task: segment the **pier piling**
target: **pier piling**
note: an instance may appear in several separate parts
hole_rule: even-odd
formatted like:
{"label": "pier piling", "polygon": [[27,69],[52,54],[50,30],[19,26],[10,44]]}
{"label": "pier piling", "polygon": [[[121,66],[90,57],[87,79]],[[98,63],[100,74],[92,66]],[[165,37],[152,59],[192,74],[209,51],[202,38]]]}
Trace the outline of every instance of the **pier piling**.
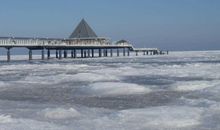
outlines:
{"label": "pier piling", "polygon": [[92,49],[92,57],[94,57],[94,49]]}
{"label": "pier piling", "polygon": [[84,58],[88,57],[87,56],[86,49],[84,52]]}
{"label": "pier piling", "polygon": [[73,51],[74,54],[74,58],[78,57],[77,56],[77,52],[75,48]]}
{"label": "pier piling", "polygon": [[74,58],[74,53],[72,49],[71,52],[71,58]]}
{"label": "pier piling", "polygon": [[81,58],[83,58],[83,49],[81,49]]}
{"label": "pier piling", "polygon": [[47,53],[47,58],[50,59],[50,50],[48,48]]}
{"label": "pier piling", "polygon": [[32,60],[32,51],[33,50],[29,49],[29,60]]}
{"label": "pier piling", "polygon": [[64,54],[64,58],[67,58],[67,51],[65,49],[63,53]]}
{"label": "pier piling", "polygon": [[130,56],[130,50],[128,48],[127,52],[127,56]]}
{"label": "pier piling", "polygon": [[45,58],[44,51],[44,47],[41,51],[41,59],[44,60]]}
{"label": "pier piling", "polygon": [[108,49],[105,49],[106,57],[108,57]]}
{"label": "pier piling", "polygon": [[10,62],[11,57],[10,56],[10,48],[7,48],[7,62]]}
{"label": "pier piling", "polygon": [[101,54],[102,50],[100,48],[99,51],[99,57],[102,57],[102,52]]}
{"label": "pier piling", "polygon": [[58,54],[58,50],[56,50],[56,58],[58,59],[59,58]]}
{"label": "pier piling", "polygon": [[59,59],[62,59],[62,50],[60,48],[59,53]]}
{"label": "pier piling", "polygon": [[125,49],[126,48],[123,48],[123,56],[126,56],[125,52],[126,54]]}

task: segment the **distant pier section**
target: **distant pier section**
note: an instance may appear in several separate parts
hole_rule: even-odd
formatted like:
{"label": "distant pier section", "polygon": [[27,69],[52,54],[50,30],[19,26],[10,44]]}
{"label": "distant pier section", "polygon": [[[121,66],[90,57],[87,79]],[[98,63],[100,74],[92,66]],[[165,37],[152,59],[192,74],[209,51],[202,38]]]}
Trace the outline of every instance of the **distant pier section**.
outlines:
{"label": "distant pier section", "polygon": [[[51,58],[51,52],[53,51],[55,55],[55,57],[59,59],[71,57],[72,58],[84,58],[105,57],[109,57],[107,56],[113,57],[113,53],[114,54],[119,57],[121,53],[121,51],[123,56],[130,56],[130,52],[135,52],[137,57],[140,52],[142,52],[144,56],[145,55],[159,55],[168,54],[168,51],[162,51],[157,48],[134,48],[132,44],[131,44],[125,40],[121,40],[115,43],[111,43],[110,39],[102,37],[98,37],[96,34],[84,19],[83,19],[76,28],[70,36],[69,38],[65,39],[66,38],[61,39],[53,38],[36,38],[14,37],[0,37],[0,47],[2,47],[7,49],[7,61],[9,62],[11,59],[11,55],[10,53],[12,48],[27,48],[29,51],[29,60],[32,60],[32,52],[35,50],[41,50],[41,56],[42,60]],[[70,56],[68,56],[68,52],[70,52]],[[44,56],[46,55],[47,57]]]}

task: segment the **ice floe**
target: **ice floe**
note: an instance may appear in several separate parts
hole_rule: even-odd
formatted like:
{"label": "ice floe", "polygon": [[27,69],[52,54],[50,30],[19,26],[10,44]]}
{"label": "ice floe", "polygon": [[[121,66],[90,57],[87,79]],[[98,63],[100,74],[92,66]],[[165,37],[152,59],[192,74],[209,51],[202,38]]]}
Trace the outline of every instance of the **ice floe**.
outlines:
{"label": "ice floe", "polygon": [[150,89],[140,85],[128,83],[116,82],[97,82],[99,83],[90,84],[88,89],[88,93],[93,94],[91,95],[105,96],[122,95],[126,95],[139,94],[143,94],[151,92],[151,90]]}
{"label": "ice floe", "polygon": [[46,118],[53,119],[66,119],[78,117],[80,116],[80,113],[76,110],[73,108],[66,109],[64,108],[48,108],[43,110],[42,109],[42,113]]}

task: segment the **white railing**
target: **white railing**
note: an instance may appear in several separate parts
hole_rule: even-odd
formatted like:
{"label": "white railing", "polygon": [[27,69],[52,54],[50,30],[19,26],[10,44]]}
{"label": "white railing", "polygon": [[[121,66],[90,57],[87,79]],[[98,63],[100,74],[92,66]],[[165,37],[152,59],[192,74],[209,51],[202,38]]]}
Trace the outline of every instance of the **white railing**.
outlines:
{"label": "white railing", "polygon": [[134,51],[159,51],[159,49],[157,48],[133,48]]}
{"label": "white railing", "polygon": [[80,46],[93,46],[97,47],[102,46],[107,46],[111,47],[115,46],[120,47],[132,47],[132,45],[124,44],[115,45],[110,43],[108,40],[102,40],[100,41],[96,40],[84,42],[83,39],[80,42],[76,39],[71,39],[73,40],[69,43],[68,41],[63,40],[59,39],[61,40],[42,39],[37,39],[13,38],[0,38],[0,46],[9,46],[14,47],[12,46],[21,47],[38,46],[65,46],[69,47]]}

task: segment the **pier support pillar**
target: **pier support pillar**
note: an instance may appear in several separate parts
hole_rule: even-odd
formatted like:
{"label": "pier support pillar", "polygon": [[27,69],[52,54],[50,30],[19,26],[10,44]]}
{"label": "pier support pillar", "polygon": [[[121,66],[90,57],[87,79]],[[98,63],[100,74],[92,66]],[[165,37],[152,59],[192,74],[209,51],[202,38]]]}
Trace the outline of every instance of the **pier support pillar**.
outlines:
{"label": "pier support pillar", "polygon": [[84,58],[88,57],[87,56],[87,52],[86,54],[87,51],[85,49],[84,54]]}
{"label": "pier support pillar", "polygon": [[59,59],[62,59],[62,50],[59,50]]}
{"label": "pier support pillar", "polygon": [[146,51],[146,54],[149,55],[149,53],[150,52]]}
{"label": "pier support pillar", "polygon": [[10,52],[10,48],[7,48],[7,62],[10,62],[11,58]]}
{"label": "pier support pillar", "polygon": [[64,58],[67,58],[67,50],[64,50]]}
{"label": "pier support pillar", "polygon": [[94,49],[92,49],[92,57],[94,57]]}
{"label": "pier support pillar", "polygon": [[126,56],[125,52],[126,54],[125,49],[126,48],[123,48],[123,56]]}
{"label": "pier support pillar", "polygon": [[42,48],[41,53],[41,59],[44,60],[45,58],[44,48],[43,50]]}
{"label": "pier support pillar", "polygon": [[56,58],[58,59],[59,58],[58,54],[58,50],[56,50]]}
{"label": "pier support pillar", "polygon": [[71,58],[74,58],[74,52],[75,51],[71,50]]}
{"label": "pier support pillar", "polygon": [[102,52],[101,54],[102,50],[100,48],[99,51],[99,57],[102,57]]}
{"label": "pier support pillar", "polygon": [[127,56],[130,56],[130,52],[129,47],[127,51]]}
{"label": "pier support pillar", "polygon": [[108,49],[105,49],[105,56],[108,57]]}
{"label": "pier support pillar", "polygon": [[119,58],[119,49],[117,47],[117,55]]}
{"label": "pier support pillar", "polygon": [[29,49],[29,60],[32,60],[32,51],[33,50]]}
{"label": "pier support pillar", "polygon": [[47,53],[47,58],[50,59],[50,50],[48,48]]}
{"label": "pier support pillar", "polygon": [[77,56],[77,52],[75,48],[73,51],[74,54],[74,58],[78,57]]}
{"label": "pier support pillar", "polygon": [[136,56],[138,56],[138,51],[136,51]]}
{"label": "pier support pillar", "polygon": [[83,58],[83,49],[81,49],[81,58]]}
{"label": "pier support pillar", "polygon": [[114,50],[110,49],[110,54],[112,58],[113,56],[113,51]]}

